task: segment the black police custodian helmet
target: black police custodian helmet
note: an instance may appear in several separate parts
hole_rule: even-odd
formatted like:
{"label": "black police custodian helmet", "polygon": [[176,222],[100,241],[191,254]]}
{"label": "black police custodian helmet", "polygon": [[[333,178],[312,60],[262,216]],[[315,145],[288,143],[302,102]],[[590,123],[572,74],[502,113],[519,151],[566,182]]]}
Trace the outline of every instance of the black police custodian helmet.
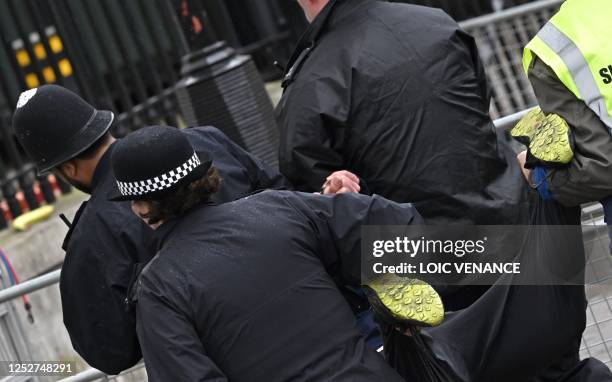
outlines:
{"label": "black police custodian helmet", "polygon": [[84,152],[107,132],[111,127],[114,117],[113,112],[96,109],[77,95],[69,90],[57,85],[46,85],[23,92],[20,96],[13,118],[12,125],[17,138],[26,152],[34,161],[40,173],[44,173]]}
{"label": "black police custodian helmet", "polygon": [[181,185],[190,183],[203,177],[211,166],[211,161],[206,153],[196,152],[183,132],[176,128],[160,126],[153,126],[138,130],[118,142],[115,146],[111,159],[114,172],[118,187],[118,192],[109,198],[115,201],[132,200],[155,199],[171,193]]}

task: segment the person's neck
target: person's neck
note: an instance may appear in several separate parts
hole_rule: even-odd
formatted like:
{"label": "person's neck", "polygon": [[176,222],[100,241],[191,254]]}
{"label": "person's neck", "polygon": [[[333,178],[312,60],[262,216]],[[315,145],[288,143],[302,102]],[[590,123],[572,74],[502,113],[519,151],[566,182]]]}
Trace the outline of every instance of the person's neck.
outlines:
{"label": "person's neck", "polygon": [[311,14],[309,22],[310,23],[312,24],[331,1],[332,0],[326,0],[328,1],[323,1],[318,4],[316,8],[314,8],[312,13]]}
{"label": "person's neck", "polygon": [[80,164],[87,174],[87,178],[85,183],[93,192],[94,184],[94,179],[99,165],[102,159],[107,152],[111,146],[116,140],[112,135],[105,144],[99,148],[95,156],[91,158],[86,160],[82,160]]}

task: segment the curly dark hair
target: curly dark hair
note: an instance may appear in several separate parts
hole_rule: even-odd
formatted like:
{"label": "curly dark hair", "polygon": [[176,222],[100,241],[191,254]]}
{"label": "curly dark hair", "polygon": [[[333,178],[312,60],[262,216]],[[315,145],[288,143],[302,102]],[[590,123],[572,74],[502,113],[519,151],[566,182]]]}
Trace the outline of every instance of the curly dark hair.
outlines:
{"label": "curly dark hair", "polygon": [[148,224],[155,224],[161,221],[166,221],[172,218],[180,216],[195,206],[205,202],[210,201],[211,197],[218,191],[221,185],[222,181],[217,169],[212,165],[206,175],[199,179],[188,184],[182,185],[174,192],[161,198],[151,199],[144,199],[151,204],[149,213]]}

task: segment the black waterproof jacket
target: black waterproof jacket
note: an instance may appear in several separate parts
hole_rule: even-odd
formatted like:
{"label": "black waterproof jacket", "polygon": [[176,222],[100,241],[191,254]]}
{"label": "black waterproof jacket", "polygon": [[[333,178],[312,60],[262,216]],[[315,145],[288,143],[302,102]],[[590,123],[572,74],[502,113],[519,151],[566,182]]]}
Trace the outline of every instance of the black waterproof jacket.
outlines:
{"label": "black waterproof jacket", "polygon": [[150,382],[178,381],[253,382],[302,381],[393,382],[402,380],[378,353],[366,346],[353,314],[337,285],[360,285],[361,263],[361,225],[393,225],[422,224],[422,219],[411,205],[394,203],[383,198],[352,194],[329,196],[282,191],[265,191],[231,203],[199,206],[182,217],[165,223],[156,232],[160,237],[160,251],[144,269],[135,288],[138,333]]}
{"label": "black waterproof jacket", "polygon": [[280,168],[299,191],[317,191],[330,172],[346,169],[360,176],[372,192],[396,201],[414,203],[427,222],[461,222],[481,224],[513,224],[518,222],[518,204],[524,186],[514,155],[505,147],[500,147],[488,112],[490,98],[485,76],[473,38],[460,30],[457,24],[441,10],[412,5],[373,0],[332,0],[315,20],[302,38],[289,64],[284,83],[284,93],[276,112],[281,131]]}
{"label": "black waterproof jacket", "polygon": [[[140,361],[141,353],[137,338],[134,314],[129,312],[126,302],[127,289],[133,275],[135,264],[149,261],[154,253],[147,251],[146,243],[151,240],[152,230],[132,213],[129,202],[118,203],[107,201],[108,196],[117,188],[110,161],[113,145],[96,167],[93,182],[94,191],[89,200],[81,206],[64,242],[66,253],[61,275],[60,285],[64,322],[75,350],[92,366],[110,374],[116,374]],[[223,185],[215,200],[219,203],[235,200],[256,190],[270,188],[282,188],[286,185],[280,174],[241,149],[217,129],[210,127],[197,127],[184,130],[193,146],[200,151],[206,151],[211,156],[223,179]]]}

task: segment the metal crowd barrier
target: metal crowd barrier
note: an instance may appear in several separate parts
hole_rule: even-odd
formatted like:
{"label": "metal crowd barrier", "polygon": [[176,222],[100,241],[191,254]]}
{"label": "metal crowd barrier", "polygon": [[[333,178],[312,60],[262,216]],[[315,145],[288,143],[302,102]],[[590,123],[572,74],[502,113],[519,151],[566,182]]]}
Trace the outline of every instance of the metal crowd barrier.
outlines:
{"label": "metal crowd barrier", "polygon": [[542,0],[465,21],[460,23],[461,27],[475,38],[492,91],[491,116],[497,118],[520,111],[537,104],[535,97],[523,69],[522,63],[523,49],[539,30],[557,11],[563,0]]}
{"label": "metal crowd barrier", "polygon": [[140,363],[116,376],[109,376],[98,370],[92,368],[82,372],[70,377],[62,379],[58,382],[86,382],[99,380],[100,381],[114,381],[121,377],[127,376],[138,371],[142,370],[145,366],[143,362]]}
{"label": "metal crowd barrier", "polygon": [[491,13],[505,8],[514,7],[534,0],[465,0],[461,1],[453,0],[391,0],[395,2],[402,2],[444,9],[444,10],[456,20],[464,20],[480,16],[481,15]]}
{"label": "metal crowd barrier", "polygon": [[533,108],[529,108],[506,116],[495,120],[494,124],[498,132],[499,133],[503,133],[509,129],[515,126],[520,120],[524,116]]}
{"label": "metal crowd barrier", "polygon": [[610,253],[610,243],[608,239],[608,228],[604,222],[602,209],[600,204],[596,203],[583,208],[583,230],[586,234],[584,241],[588,259],[586,271],[586,277],[592,282],[586,287],[587,298],[589,302],[587,313],[587,321],[580,348],[581,357],[594,357],[605,363],[608,367],[612,368],[612,257]]}
{"label": "metal crowd barrier", "polygon": [[21,283],[12,287],[0,290],[0,304],[13,299],[57,283],[59,282],[61,269],[59,269]]}

